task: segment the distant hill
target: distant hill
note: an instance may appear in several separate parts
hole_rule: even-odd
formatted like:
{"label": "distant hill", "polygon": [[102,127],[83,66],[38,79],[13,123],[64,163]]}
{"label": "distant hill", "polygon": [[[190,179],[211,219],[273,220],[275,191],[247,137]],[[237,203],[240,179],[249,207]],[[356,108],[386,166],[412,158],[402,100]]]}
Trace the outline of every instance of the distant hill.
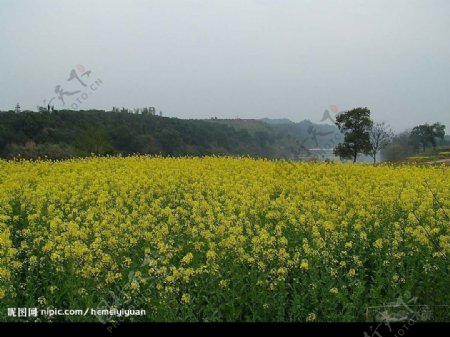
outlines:
{"label": "distant hill", "polygon": [[283,153],[283,156],[298,158],[315,157],[330,157],[330,151],[308,151],[311,149],[333,149],[340,141],[342,136],[338,129],[335,125],[311,123],[308,119],[298,123],[293,122],[288,119],[271,119],[265,118],[260,120],[252,119],[214,119],[208,120],[209,122],[227,125],[239,130],[246,130],[253,135],[258,135],[263,138],[265,133],[267,133],[266,137],[274,138],[279,151]]}
{"label": "distant hill", "polygon": [[257,131],[262,131],[274,133],[285,138],[298,140],[311,147],[327,147],[328,142],[340,135],[338,128],[334,125],[313,123],[309,120],[305,120],[298,123],[293,122],[288,119],[271,119],[265,118],[263,119],[216,119],[204,120],[206,121],[229,126],[239,130],[246,130],[253,134]]}
{"label": "distant hill", "polygon": [[263,118],[259,120],[267,124],[272,125],[289,124],[296,124],[290,120],[285,118],[279,119],[278,119]]}
{"label": "distant hill", "polygon": [[307,120],[305,120],[298,123],[286,124],[277,124],[272,126],[273,128],[287,137],[291,137],[299,141],[306,146],[310,148],[329,148],[333,147],[336,139],[341,137],[341,134],[336,126],[327,124],[317,124]]}
{"label": "distant hill", "polygon": [[255,157],[298,159],[311,156],[307,149],[321,147],[331,147],[329,141],[337,130],[334,126],[315,124],[309,121],[280,123],[281,119],[271,123],[266,120],[246,119],[224,119],[192,120],[162,117],[149,114],[136,114],[125,110],[119,111],[105,111],[101,110],[79,111],[64,110],[52,112],[0,112],[0,158],[40,158],[61,159],[74,157],[87,156],[93,153],[98,155],[115,154],[127,155],[136,153],[170,155],[191,155],[200,156],[216,154],[221,155],[247,155]]}

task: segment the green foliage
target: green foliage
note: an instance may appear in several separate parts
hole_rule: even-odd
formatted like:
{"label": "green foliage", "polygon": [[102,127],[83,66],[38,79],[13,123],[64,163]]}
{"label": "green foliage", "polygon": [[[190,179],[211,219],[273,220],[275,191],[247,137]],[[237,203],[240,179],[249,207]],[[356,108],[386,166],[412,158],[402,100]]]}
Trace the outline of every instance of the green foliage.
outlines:
{"label": "green foliage", "polygon": [[91,126],[86,129],[82,134],[79,147],[88,154],[103,155],[112,153],[113,149],[107,138],[106,133],[104,129],[98,126]]}
{"label": "green foliage", "polygon": [[[0,112],[0,157],[7,158],[19,157],[33,159],[46,156],[56,158],[61,149],[66,149],[68,153],[62,153],[60,158],[88,156],[92,153],[97,155],[118,154],[128,155],[136,153],[170,155],[189,155],[202,156],[216,154],[243,155],[272,158],[286,157],[295,159],[299,151],[299,143],[306,147],[316,147],[307,129],[313,126],[319,131],[337,130],[334,126],[315,125],[308,121],[286,125],[269,125],[261,121],[236,119],[232,120],[186,120],[156,116],[153,108],[143,108],[134,113],[129,109],[114,107],[112,111],[95,110],[83,111],[48,111],[42,108],[40,112]],[[327,139],[323,137],[318,139],[321,147]],[[305,138],[308,142],[303,142]]]}
{"label": "green foliage", "polygon": [[180,135],[176,130],[169,129],[165,129],[156,135],[162,148],[165,153],[171,155],[178,154],[176,153],[180,148],[182,143],[182,139]]}
{"label": "green foliage", "polygon": [[334,150],[334,154],[342,159],[353,159],[354,155],[354,151],[352,147],[347,143],[339,143]]}
{"label": "green foliage", "polygon": [[356,108],[342,113],[337,116],[335,124],[344,135],[344,142],[335,147],[335,154],[343,158],[348,159],[352,158],[355,163],[358,153],[369,154],[372,148],[369,135],[369,131],[373,124],[372,120],[370,118],[370,110],[367,108]]}
{"label": "green foliage", "polygon": [[441,151],[442,152],[439,152],[438,156],[441,160],[442,159],[450,158],[450,151]]}
{"label": "green foliage", "polygon": [[431,125],[427,123],[422,125],[417,126],[413,128],[410,134],[410,138],[411,142],[416,150],[423,149],[421,150],[425,151],[429,144],[435,149],[437,144],[436,139],[444,140],[445,132],[445,126],[437,122]]}
{"label": "green foliage", "polygon": [[74,147],[66,144],[51,144],[47,143],[37,144],[31,141],[23,145],[11,144],[7,144],[6,151],[8,154],[7,159],[20,158],[45,159],[57,160],[73,158],[82,155],[80,151]]}

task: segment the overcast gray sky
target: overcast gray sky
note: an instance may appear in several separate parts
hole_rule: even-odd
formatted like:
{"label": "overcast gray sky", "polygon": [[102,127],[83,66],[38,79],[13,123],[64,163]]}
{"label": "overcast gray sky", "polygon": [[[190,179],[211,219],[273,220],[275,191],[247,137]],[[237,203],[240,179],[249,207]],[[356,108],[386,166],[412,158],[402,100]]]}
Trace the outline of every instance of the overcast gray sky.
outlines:
{"label": "overcast gray sky", "polygon": [[[154,106],[165,115],[186,118],[208,118],[214,116],[221,118],[288,118],[294,121],[306,119],[319,122],[324,110],[335,104],[341,111],[360,106],[370,107],[374,120],[385,120],[398,130],[421,123],[439,121],[450,127],[450,0],[373,0],[322,1],[316,0],[179,0],[120,1],[114,0],[93,1],[83,0],[0,0],[0,110],[13,109],[18,101],[24,109],[33,109],[54,97],[55,108],[62,108],[62,103],[54,92],[57,85],[68,94],[78,90],[88,93],[88,99],[81,99],[78,94],[62,96],[67,107],[79,100],[77,109]],[[86,85],[82,86],[75,77],[67,82],[72,68]],[[96,79],[103,81],[91,90],[89,84]],[[91,72],[89,76],[81,76],[82,69],[79,64]]]}

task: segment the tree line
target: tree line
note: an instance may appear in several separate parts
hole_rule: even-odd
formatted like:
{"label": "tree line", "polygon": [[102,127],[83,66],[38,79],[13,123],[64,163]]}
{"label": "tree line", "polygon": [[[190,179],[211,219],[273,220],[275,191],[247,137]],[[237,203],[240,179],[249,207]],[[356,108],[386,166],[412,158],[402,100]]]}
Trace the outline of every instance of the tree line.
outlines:
{"label": "tree line", "polygon": [[412,154],[426,151],[430,146],[435,150],[439,140],[444,141],[445,133],[445,126],[438,122],[431,124],[426,124],[415,126],[412,130],[408,130],[399,135],[395,135],[389,125],[384,122],[375,123],[371,118],[369,109],[360,107],[351,110],[339,113],[336,117],[335,124],[344,135],[344,140],[334,148],[334,153],[342,159],[351,159],[355,163],[359,154],[372,156],[374,164],[376,161],[376,156],[382,151],[387,160],[396,161],[403,159]]}
{"label": "tree line", "polygon": [[359,155],[371,156],[375,162],[380,153],[388,161],[399,161],[408,156],[434,148],[444,140],[445,126],[439,123],[419,125],[396,136],[386,122],[374,122],[371,118],[369,108],[358,108],[339,113],[336,117],[334,126],[327,124],[315,124],[307,120],[297,123],[287,121],[269,120],[265,121],[232,119],[228,120],[191,120],[163,117],[161,112],[157,114],[153,107],[136,109],[114,108],[110,111],[99,110],[77,111],[40,108],[38,112],[22,111],[18,104],[15,110],[0,112],[0,158],[10,159],[15,158],[34,159],[38,158],[61,159],[94,155],[109,155],[152,154],[177,156],[186,155],[198,156],[213,155],[243,155],[275,159],[280,158],[296,160],[315,156],[308,149],[315,148],[334,148],[334,153],[342,159],[356,161]]}
{"label": "tree line", "polygon": [[247,155],[258,157],[276,158],[279,154],[279,144],[284,137],[282,133],[269,129],[258,130],[254,132],[204,120],[191,120],[163,117],[150,107],[134,110],[115,108],[111,111],[97,110],[82,111],[42,109],[38,112],[26,111],[18,113],[14,111],[0,112],[0,157],[8,159],[21,157],[31,159],[38,158],[61,159],[94,155],[110,155],[151,154],[179,156],[184,155],[201,156],[217,154],[234,155]]}

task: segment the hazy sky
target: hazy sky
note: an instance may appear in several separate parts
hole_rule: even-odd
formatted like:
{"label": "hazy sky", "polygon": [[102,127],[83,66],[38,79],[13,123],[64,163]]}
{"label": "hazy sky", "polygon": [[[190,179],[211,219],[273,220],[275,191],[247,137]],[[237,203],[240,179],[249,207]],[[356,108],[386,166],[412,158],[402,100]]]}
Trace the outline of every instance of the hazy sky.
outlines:
{"label": "hazy sky", "polygon": [[[334,104],[342,111],[359,106],[370,107],[374,120],[385,120],[398,130],[426,122],[442,121],[450,129],[450,1],[444,0],[349,0],[345,1],[291,0],[161,0],[136,1],[0,0],[0,110],[13,109],[18,101],[24,109],[33,109],[54,97],[55,109],[64,107],[54,90],[58,84],[67,108],[76,103],[77,109],[154,106],[165,115],[186,118],[260,118],[264,117],[319,121],[325,109]],[[72,68],[86,87],[74,77],[68,81]],[[82,76],[83,68],[76,65],[82,65],[91,74]],[[98,78],[102,83],[93,84],[94,91],[89,87]],[[84,91],[89,97],[80,98]]]}

